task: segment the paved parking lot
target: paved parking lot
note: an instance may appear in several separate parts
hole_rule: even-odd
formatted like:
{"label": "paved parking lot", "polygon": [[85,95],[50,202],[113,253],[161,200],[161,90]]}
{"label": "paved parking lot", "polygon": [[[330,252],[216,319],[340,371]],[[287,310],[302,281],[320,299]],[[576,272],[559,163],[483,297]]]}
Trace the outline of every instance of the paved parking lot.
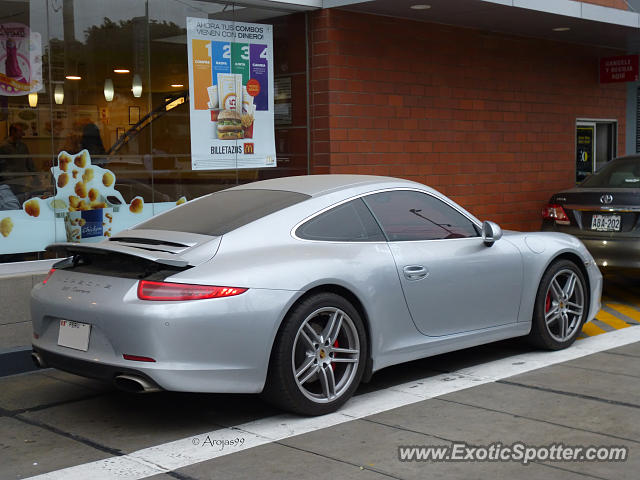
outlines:
{"label": "paved parking lot", "polygon": [[[376,374],[339,413],[313,419],[281,414],[254,396],[163,393],[133,396],[95,382],[48,369],[0,379],[0,479],[14,479],[42,475],[41,478],[204,479],[231,478],[422,478],[435,476],[450,478],[636,478],[640,463],[640,368],[640,328],[636,329],[640,312],[636,278],[608,277],[602,311],[573,348],[560,352],[537,352],[518,341],[507,341],[388,368]],[[521,442],[529,447],[559,444],[566,446],[626,447],[629,456],[625,462],[565,461],[534,460],[526,466],[519,461],[400,462],[400,446],[450,446],[456,441],[482,447],[498,442],[503,448]]]}
{"label": "paved parking lot", "polygon": [[598,335],[610,331],[629,327],[640,323],[640,277],[635,274],[628,273],[624,275],[616,274],[606,275],[602,300],[602,309],[597,315],[595,320],[584,325],[581,338]]}

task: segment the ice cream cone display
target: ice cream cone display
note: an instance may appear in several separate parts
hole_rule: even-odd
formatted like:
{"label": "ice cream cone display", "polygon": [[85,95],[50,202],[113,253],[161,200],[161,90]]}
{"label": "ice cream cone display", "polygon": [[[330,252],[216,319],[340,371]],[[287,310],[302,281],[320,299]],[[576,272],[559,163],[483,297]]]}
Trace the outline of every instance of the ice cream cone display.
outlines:
{"label": "ice cream cone display", "polygon": [[57,242],[98,242],[107,240],[117,233],[156,214],[175,207],[187,201],[185,196],[176,195],[175,199],[147,203],[142,195],[136,195],[128,203],[117,188],[118,182],[114,171],[92,164],[90,154],[85,150],[75,155],[62,151],[58,156],[58,160],[51,169],[56,195],[27,198],[23,203],[21,209],[3,211],[3,215],[0,219],[0,253],[5,253],[42,251],[47,245]]}
{"label": "ice cream cone display", "polygon": [[[91,164],[90,154],[86,149],[74,155],[62,151],[58,156],[58,164],[51,169],[57,185],[55,199],[61,201],[56,204],[55,210],[62,210],[65,204],[68,212],[91,209],[91,204],[107,204],[107,198],[112,197],[118,205],[125,204],[124,198],[115,188],[116,175],[109,170]],[[74,165],[70,176],[68,172],[70,164]]]}
{"label": "ice cream cone display", "polygon": [[[113,172],[91,164],[91,159],[88,151],[84,150],[74,156],[66,152],[61,152],[58,157],[58,164],[52,168],[57,187],[56,195],[48,205],[54,210],[56,217],[64,218],[67,241],[82,241],[86,239],[96,239],[104,238],[107,231],[102,224],[108,222],[107,213],[111,218],[115,209],[114,205],[122,205],[126,203],[121,195],[115,188],[116,178]],[[69,164],[74,167],[69,175]]]}

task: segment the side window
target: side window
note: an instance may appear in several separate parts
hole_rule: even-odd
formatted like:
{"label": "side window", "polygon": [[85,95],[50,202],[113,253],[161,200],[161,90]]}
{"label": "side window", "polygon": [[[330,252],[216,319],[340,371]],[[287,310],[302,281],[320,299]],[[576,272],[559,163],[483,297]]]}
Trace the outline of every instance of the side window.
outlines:
{"label": "side window", "polygon": [[472,222],[459,212],[435,197],[421,192],[397,190],[398,191],[383,192],[366,196],[364,200],[381,225],[389,241],[427,240],[475,237],[480,236]]}
{"label": "side window", "polygon": [[297,236],[304,239],[326,241],[343,241],[347,242],[368,241],[385,241],[384,235],[370,212],[361,199],[356,199],[329,210],[317,216],[300,226],[296,231]]}

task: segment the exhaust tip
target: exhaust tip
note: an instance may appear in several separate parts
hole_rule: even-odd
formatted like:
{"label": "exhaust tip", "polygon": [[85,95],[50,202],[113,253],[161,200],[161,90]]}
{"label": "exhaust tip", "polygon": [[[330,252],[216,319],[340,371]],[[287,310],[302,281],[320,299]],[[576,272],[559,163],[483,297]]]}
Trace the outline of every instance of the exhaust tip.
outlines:
{"label": "exhaust tip", "polygon": [[117,375],[114,380],[114,385],[119,389],[131,393],[146,393],[155,392],[161,390],[156,385],[141,377],[130,375]]}
{"label": "exhaust tip", "polygon": [[31,358],[34,364],[37,368],[46,368],[46,365],[39,353],[35,352],[31,352]]}

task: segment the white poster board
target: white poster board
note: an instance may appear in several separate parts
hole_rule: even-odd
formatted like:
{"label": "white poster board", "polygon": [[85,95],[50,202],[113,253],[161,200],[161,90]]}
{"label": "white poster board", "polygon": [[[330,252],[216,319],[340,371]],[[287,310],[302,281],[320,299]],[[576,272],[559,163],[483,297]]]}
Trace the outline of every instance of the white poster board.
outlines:
{"label": "white poster board", "polygon": [[192,170],[203,170],[271,167],[276,166],[274,119],[273,33],[271,25],[224,21],[187,17],[187,26]]}

